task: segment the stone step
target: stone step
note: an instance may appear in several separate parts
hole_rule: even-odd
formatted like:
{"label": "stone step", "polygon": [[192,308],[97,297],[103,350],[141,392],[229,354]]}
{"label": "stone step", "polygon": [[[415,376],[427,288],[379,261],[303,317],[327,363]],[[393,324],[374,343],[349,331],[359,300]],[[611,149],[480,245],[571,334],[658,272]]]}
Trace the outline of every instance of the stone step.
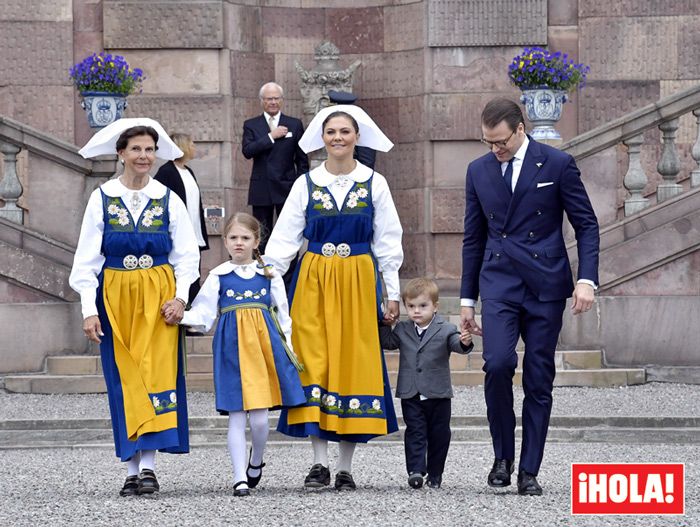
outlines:
{"label": "stone step", "polygon": [[[38,374],[34,375],[13,375],[4,377],[4,386],[7,391],[18,393],[102,393],[106,391],[103,376],[98,374],[84,375],[63,375]],[[554,386],[569,386],[610,387],[625,386],[645,383],[645,369],[605,368],[603,369],[568,369],[557,371]],[[452,370],[452,384],[458,386],[483,385],[484,373],[479,370]],[[188,391],[213,392],[213,378],[211,373],[198,373],[190,372],[187,376]],[[389,378],[393,387],[396,382],[397,372],[389,370]],[[517,385],[521,385],[521,371],[517,370],[513,381]]]}
{"label": "stone step", "polygon": [[[46,372],[50,375],[94,375],[102,373],[100,356],[76,356],[55,356],[47,358]],[[602,353],[598,350],[560,350],[555,353],[555,363],[557,370],[580,369],[602,369]],[[450,358],[451,371],[470,370],[481,370],[483,363],[482,352],[472,352],[467,355],[453,353]],[[187,361],[187,372],[192,373],[213,373],[213,359],[211,351],[207,353],[189,353]],[[385,358],[388,371],[398,370],[399,364],[399,353],[395,351],[385,351]],[[520,351],[518,355],[518,368],[522,367],[524,352]]]}
{"label": "stone step", "polygon": [[[700,417],[596,416],[552,416],[547,440],[557,442],[653,443],[700,444]],[[113,442],[110,419],[47,419],[43,420],[14,420],[0,421],[0,449],[27,447],[33,448],[86,445],[98,445],[111,446]],[[193,446],[210,446],[214,444],[225,445],[228,426],[227,418],[222,416],[189,417],[190,439]],[[451,416],[452,441],[476,442],[491,442],[486,416]],[[306,441],[285,436],[276,432],[277,416],[273,413],[270,418],[270,440],[279,442]],[[402,440],[405,425],[399,417],[399,432],[383,437],[381,441],[397,442]],[[521,437],[520,418],[515,432],[517,437]]]}

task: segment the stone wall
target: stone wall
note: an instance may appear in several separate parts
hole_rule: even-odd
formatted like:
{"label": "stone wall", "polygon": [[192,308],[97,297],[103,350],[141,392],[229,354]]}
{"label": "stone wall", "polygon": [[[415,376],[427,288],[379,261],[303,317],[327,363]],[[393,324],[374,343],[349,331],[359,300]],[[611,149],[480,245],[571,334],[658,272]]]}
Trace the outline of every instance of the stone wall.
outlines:
{"label": "stone wall", "polygon": [[[227,212],[244,209],[251,163],[240,154],[242,122],[260,111],[256,92],[265,81],[276,80],[286,89],[285,113],[301,116],[300,82],[293,61],[313,67],[313,47],[326,38],[340,47],[343,67],[360,58],[362,65],[355,75],[354,91],[397,146],[390,153],[378,155],[378,170],[388,177],[404,225],[406,258],[401,277],[427,274],[438,278],[448,291],[455,291],[460,265],[464,175],[467,163],[486,152],[480,142],[479,114],[485,102],[497,94],[517,98],[520,93],[508,83],[505,69],[524,44],[546,44],[591,65],[590,81],[584,90],[574,94],[558,127],[565,140],[700,79],[695,57],[700,49],[700,2],[684,1],[625,0],[613,3],[596,0],[364,0],[349,3],[344,0],[259,0],[140,1],[132,0],[7,0],[0,14],[0,64],[4,81],[0,87],[0,112],[80,145],[91,136],[67,73],[69,66],[94,51],[106,50],[124,55],[130,63],[145,70],[144,93],[130,97],[127,115],[147,114],[161,121],[167,129],[193,133],[200,153],[191,164],[203,188],[206,205],[226,206]],[[624,195],[620,182],[626,169],[624,152],[609,150],[587,161],[584,176],[603,224],[617,220]],[[205,253],[204,272],[226,256],[214,235],[213,250]],[[642,152],[648,175],[654,174],[658,151],[653,143]],[[694,124],[684,120],[678,137],[687,144],[694,140]],[[682,179],[686,179],[690,160],[685,145]],[[650,141],[658,140],[658,132],[651,132]]]}

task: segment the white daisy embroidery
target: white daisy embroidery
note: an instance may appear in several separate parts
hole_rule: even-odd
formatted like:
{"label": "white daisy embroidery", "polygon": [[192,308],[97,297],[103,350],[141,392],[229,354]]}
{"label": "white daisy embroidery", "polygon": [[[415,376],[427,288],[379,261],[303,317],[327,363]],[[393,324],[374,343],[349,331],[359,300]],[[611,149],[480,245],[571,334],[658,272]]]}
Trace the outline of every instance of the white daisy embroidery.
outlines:
{"label": "white daisy embroidery", "polygon": [[365,198],[368,196],[368,192],[367,189],[363,188],[359,188],[357,191],[357,194],[359,198]]}
{"label": "white daisy embroidery", "polygon": [[143,226],[148,227],[152,226],[153,222],[152,218],[149,216],[145,216],[142,221]]}
{"label": "white daisy embroidery", "polygon": [[329,210],[333,208],[333,204],[329,201],[325,201],[323,204],[323,208],[327,210]]}
{"label": "white daisy embroidery", "polygon": [[120,209],[117,205],[113,204],[110,204],[108,207],[108,213],[111,215],[116,215],[119,213]]}
{"label": "white daisy embroidery", "polygon": [[160,406],[160,402],[157,396],[153,396],[152,400],[154,408],[158,408]]}
{"label": "white daisy embroidery", "polygon": [[322,199],[323,194],[321,191],[317,190],[312,193],[312,198],[314,201],[318,201]]}
{"label": "white daisy embroidery", "polygon": [[229,297],[233,297],[235,294],[233,290],[232,289],[228,289],[227,291],[226,289],[226,296]]}
{"label": "white daisy embroidery", "polygon": [[162,207],[158,206],[156,206],[151,209],[153,216],[154,216],[158,217],[162,215],[164,211]]}
{"label": "white daisy embroidery", "polygon": [[335,406],[336,400],[335,396],[329,394],[326,400],[326,406],[331,407]]}
{"label": "white daisy embroidery", "polygon": [[349,199],[347,202],[347,207],[350,208],[354,208],[356,207],[358,203],[357,199]]}
{"label": "white daisy embroidery", "polygon": [[311,396],[314,398],[319,398],[321,394],[320,388],[317,387],[313,387],[311,391]]}
{"label": "white daisy embroidery", "polygon": [[244,293],[244,297],[247,298],[249,298],[253,296],[253,292],[249,290],[246,290]]}
{"label": "white daisy embroidery", "polygon": [[372,403],[372,406],[374,410],[381,410],[381,404],[379,400],[378,399],[374,399]]}
{"label": "white daisy embroidery", "polygon": [[262,295],[265,295],[267,292],[266,288],[262,288],[260,291],[261,296]]}
{"label": "white daisy embroidery", "polygon": [[354,398],[352,398],[349,402],[349,407],[354,410],[358,409],[360,407],[360,403],[358,399]]}
{"label": "white daisy embroidery", "polygon": [[176,403],[177,401],[177,397],[175,392],[171,392],[170,397],[170,399],[172,403]]}

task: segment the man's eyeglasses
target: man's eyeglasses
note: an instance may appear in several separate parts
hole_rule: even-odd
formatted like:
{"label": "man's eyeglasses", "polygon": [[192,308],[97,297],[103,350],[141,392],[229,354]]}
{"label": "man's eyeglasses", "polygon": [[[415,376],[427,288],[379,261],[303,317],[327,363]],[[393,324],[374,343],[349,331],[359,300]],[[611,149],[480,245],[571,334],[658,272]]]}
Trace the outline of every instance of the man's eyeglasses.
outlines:
{"label": "man's eyeglasses", "polygon": [[480,141],[484,144],[491,148],[495,146],[499,148],[506,148],[508,143],[513,136],[517,132],[517,127],[505,140],[497,141],[489,141],[482,138]]}
{"label": "man's eyeglasses", "polygon": [[281,97],[263,97],[262,100],[266,102],[278,102],[283,98]]}

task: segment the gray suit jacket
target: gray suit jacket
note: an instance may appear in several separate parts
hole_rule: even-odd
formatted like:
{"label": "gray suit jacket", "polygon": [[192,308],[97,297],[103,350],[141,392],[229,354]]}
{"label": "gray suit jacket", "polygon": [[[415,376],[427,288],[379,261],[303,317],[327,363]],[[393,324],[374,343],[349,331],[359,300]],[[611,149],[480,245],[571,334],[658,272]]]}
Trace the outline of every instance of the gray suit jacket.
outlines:
{"label": "gray suit jacket", "polygon": [[466,354],[473,349],[473,343],[468,347],[463,347],[460,342],[460,334],[456,326],[444,320],[440,315],[436,315],[421,341],[416,332],[414,323],[410,320],[397,323],[393,329],[387,326],[380,326],[380,337],[382,348],[391,350],[399,348],[400,360],[396,394],[397,398],[408,399],[420,394],[428,398],[449,398],[453,396],[451,381],[449,360],[451,352]]}

